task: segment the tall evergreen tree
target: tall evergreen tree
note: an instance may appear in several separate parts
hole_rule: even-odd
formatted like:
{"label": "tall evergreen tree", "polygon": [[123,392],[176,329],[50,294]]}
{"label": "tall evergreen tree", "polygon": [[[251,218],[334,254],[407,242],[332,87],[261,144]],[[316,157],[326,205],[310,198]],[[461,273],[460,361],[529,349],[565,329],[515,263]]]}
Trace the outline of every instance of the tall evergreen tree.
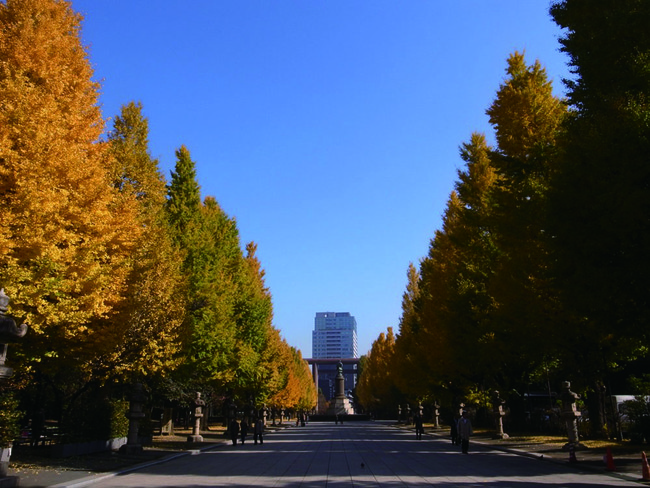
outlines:
{"label": "tall evergreen tree", "polygon": [[214,387],[225,388],[237,380],[237,326],[235,318],[235,307],[243,259],[236,222],[225,214],[214,198],[208,197],[201,204],[195,166],[186,147],[181,147],[176,153],[178,160],[168,188],[167,211],[174,235],[184,254],[183,271],[188,281],[187,296],[188,311],[186,316],[184,342],[184,363],[180,373],[184,380],[194,382],[198,388],[202,384],[210,384]]}
{"label": "tall evergreen tree", "polygon": [[[573,0],[554,3],[551,9],[552,18],[567,32],[561,40],[562,50],[569,55],[573,78],[566,81],[572,116],[565,123],[566,135],[562,142],[562,152],[551,194],[555,270],[563,304],[568,312],[563,336],[569,352],[564,359],[578,381],[583,381],[596,392],[601,392],[612,371],[633,359],[646,355],[650,314],[650,263],[646,257],[650,235],[650,166],[647,161],[650,150],[650,39],[650,4],[643,0],[597,0],[587,3]],[[599,412],[599,401],[590,405],[590,412]],[[594,425],[602,424],[602,417],[593,415]]]}
{"label": "tall evergreen tree", "polygon": [[193,231],[193,226],[197,225],[201,204],[200,188],[198,182],[196,173],[195,164],[191,159],[190,152],[185,146],[181,146],[176,152],[177,159],[175,169],[171,174],[171,181],[168,187],[168,198],[166,206],[170,222],[175,231],[179,242],[183,243],[186,235],[190,235]]}

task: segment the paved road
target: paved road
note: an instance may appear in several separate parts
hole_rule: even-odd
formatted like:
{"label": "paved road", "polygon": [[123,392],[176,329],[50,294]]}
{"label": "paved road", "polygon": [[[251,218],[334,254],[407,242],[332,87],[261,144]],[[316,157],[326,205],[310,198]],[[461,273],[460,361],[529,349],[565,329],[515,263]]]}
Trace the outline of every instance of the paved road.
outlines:
{"label": "paved road", "polygon": [[350,423],[343,425],[327,423],[310,423],[306,427],[285,429],[268,436],[263,445],[246,444],[235,446],[222,446],[214,450],[181,457],[133,472],[104,479],[89,485],[94,488],[163,487],[280,487],[326,488],[428,487],[535,487],[640,487],[638,483],[587,471],[582,471],[571,466],[510,454],[474,444],[470,446],[470,454],[464,455],[446,439],[427,436],[417,442],[413,433],[377,423]]}

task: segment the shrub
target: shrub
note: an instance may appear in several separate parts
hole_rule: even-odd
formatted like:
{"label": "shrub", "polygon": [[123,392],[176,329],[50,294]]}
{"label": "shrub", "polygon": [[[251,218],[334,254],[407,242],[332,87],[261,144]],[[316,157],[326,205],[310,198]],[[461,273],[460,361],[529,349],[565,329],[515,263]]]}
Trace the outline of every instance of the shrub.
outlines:
{"label": "shrub", "polygon": [[20,430],[20,420],[23,414],[23,413],[18,410],[18,402],[12,392],[0,392],[0,447],[2,448],[10,446],[11,442],[19,436]]}

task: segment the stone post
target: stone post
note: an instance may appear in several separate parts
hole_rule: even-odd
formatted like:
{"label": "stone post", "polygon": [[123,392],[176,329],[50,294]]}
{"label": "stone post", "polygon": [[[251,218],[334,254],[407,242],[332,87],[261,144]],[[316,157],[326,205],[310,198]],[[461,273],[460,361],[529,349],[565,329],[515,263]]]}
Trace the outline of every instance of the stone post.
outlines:
{"label": "stone post", "polygon": [[163,412],[161,416],[161,426],[160,435],[174,435],[173,413],[173,409],[169,407],[164,407]]}
{"label": "stone post", "polygon": [[194,407],[193,414],[194,420],[193,431],[192,435],[188,436],[187,441],[190,442],[202,442],[203,438],[200,434],[200,426],[201,420],[203,416],[203,408],[205,405],[205,401],[201,399],[201,393],[196,391],[196,396],[193,402]]}
{"label": "stone post", "polygon": [[126,416],[129,420],[129,428],[127,440],[127,444],[123,445],[119,451],[130,454],[142,452],[142,446],[139,441],[139,421],[145,417],[143,408],[147,398],[144,392],[143,385],[140,383],[135,383],[133,389],[130,400],[130,406],[129,411]]}
{"label": "stone post", "polygon": [[434,401],[434,406],[433,404],[434,411],[434,415],[435,429],[439,429],[440,428],[439,417],[440,419],[440,414],[439,410],[440,406],[437,402],[438,401]]}
{"label": "stone post", "polygon": [[503,418],[505,415],[505,411],[503,406],[505,402],[500,396],[499,391],[494,391],[492,396],[493,410],[493,414],[495,421],[495,425],[496,429],[495,438],[504,439],[508,439],[510,435],[504,433],[503,426]]}
{"label": "stone post", "polygon": [[[5,364],[8,346],[8,343],[13,342],[20,338],[24,337],[27,331],[27,324],[22,324],[18,327],[15,320],[12,316],[6,315],[10,298],[5,294],[4,289],[0,289],[0,379],[9,379],[13,374],[13,369],[6,366]],[[7,447],[0,448],[0,485],[9,487],[18,486],[18,477],[12,476],[8,476],[8,468],[13,444],[9,443]]]}
{"label": "stone post", "polygon": [[582,447],[579,441],[579,437],[577,425],[577,420],[582,414],[577,410],[576,401],[581,397],[570,390],[570,382],[566,381],[563,384],[563,391],[561,396],[562,402],[562,407],[561,416],[564,420],[567,431],[568,443],[563,446],[563,450],[567,451],[571,449],[577,449]]}
{"label": "stone post", "polygon": [[17,327],[15,320],[12,316],[6,315],[10,298],[5,294],[4,289],[0,289],[0,378],[10,378],[13,374],[13,369],[6,366],[5,364],[8,346],[8,343],[13,342],[25,335],[27,331],[27,325],[23,324]]}

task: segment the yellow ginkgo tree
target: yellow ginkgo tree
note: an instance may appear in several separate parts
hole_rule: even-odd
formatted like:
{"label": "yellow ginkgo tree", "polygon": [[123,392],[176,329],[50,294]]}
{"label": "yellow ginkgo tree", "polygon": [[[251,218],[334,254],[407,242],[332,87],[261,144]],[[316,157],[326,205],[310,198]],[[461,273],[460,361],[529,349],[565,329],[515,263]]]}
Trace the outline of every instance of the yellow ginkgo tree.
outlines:
{"label": "yellow ginkgo tree", "polygon": [[98,84],[92,80],[93,73],[85,50],[80,41],[80,16],[73,12],[68,2],[49,0],[8,0],[0,4],[0,213],[3,225],[0,235],[0,283],[12,298],[12,313],[29,323],[30,331],[25,340],[25,353],[42,367],[48,361],[61,367],[69,360],[80,366],[112,349],[124,334],[109,318],[123,298],[132,250],[142,230],[136,223],[137,208],[132,195],[118,192],[110,183],[107,172],[107,146],[98,142],[104,126],[98,103]]}

